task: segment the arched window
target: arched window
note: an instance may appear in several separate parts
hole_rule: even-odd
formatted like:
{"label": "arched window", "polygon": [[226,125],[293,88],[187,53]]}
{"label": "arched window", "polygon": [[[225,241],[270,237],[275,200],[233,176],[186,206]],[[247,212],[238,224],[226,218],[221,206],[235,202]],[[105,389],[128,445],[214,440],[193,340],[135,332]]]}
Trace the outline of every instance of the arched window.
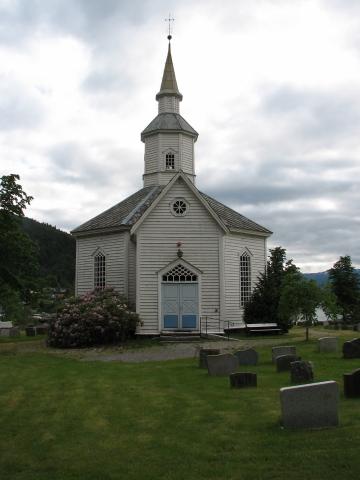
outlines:
{"label": "arched window", "polygon": [[175,157],[174,153],[166,153],[165,160],[165,169],[168,170],[174,170],[175,168]]}
{"label": "arched window", "polygon": [[105,288],[106,284],[106,258],[104,254],[100,252],[95,255],[94,260],[94,288],[103,289]]}
{"label": "arched window", "polygon": [[197,282],[198,279],[196,274],[192,272],[184,266],[181,264],[177,264],[179,265],[174,266],[171,270],[162,276],[162,281],[165,282]]}
{"label": "arched window", "polygon": [[240,306],[242,307],[250,300],[251,294],[251,260],[250,255],[245,251],[240,257]]}

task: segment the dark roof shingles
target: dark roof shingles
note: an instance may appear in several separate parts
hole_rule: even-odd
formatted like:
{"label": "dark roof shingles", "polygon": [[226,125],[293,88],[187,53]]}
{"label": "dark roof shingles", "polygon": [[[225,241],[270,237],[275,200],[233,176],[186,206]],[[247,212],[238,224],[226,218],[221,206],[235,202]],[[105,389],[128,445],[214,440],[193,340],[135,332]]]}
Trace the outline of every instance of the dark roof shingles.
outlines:
{"label": "dark roof shingles", "polygon": [[256,223],[232,209],[228,207],[216,200],[201,192],[199,192],[209,205],[221,219],[225,224],[229,228],[242,229],[271,234],[272,232]]}
{"label": "dark roof shingles", "polygon": [[164,130],[183,131],[197,137],[198,134],[188,123],[180,114],[171,112],[165,112],[157,115],[145,129],[141,132],[141,138],[150,134],[156,132],[160,130]]}
{"label": "dark roof shingles", "polygon": [[[151,186],[143,188],[121,202],[93,218],[76,228],[71,233],[75,234],[107,229],[112,229],[122,227],[129,227],[137,222],[162,190],[163,186]],[[232,228],[246,230],[271,234],[272,232],[249,219],[207,195],[201,192],[199,192],[202,197],[228,228]]]}
{"label": "dark roof shingles", "polygon": [[73,230],[71,233],[79,233],[97,230],[107,229],[126,226],[130,226],[138,220],[163,188],[152,186],[150,187],[145,187],[114,206],[96,216]]}

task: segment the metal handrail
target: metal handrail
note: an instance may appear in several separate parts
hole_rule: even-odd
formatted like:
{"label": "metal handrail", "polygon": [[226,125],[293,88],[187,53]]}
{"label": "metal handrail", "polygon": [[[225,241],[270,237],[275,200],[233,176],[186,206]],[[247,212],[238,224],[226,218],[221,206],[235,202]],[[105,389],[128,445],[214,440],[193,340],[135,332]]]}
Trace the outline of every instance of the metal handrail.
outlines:
{"label": "metal handrail", "polygon": [[203,322],[205,319],[205,334],[208,335],[208,320],[217,321],[218,321],[219,332],[220,330],[221,322],[220,317],[215,317],[206,315],[199,317],[200,329],[200,338],[203,332]]}

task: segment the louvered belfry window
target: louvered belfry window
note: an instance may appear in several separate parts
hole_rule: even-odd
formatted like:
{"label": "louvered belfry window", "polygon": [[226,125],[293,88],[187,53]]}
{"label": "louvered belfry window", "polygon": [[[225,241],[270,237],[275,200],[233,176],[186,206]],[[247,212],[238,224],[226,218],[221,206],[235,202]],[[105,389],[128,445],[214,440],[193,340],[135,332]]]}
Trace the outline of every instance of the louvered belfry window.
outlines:
{"label": "louvered belfry window", "polygon": [[166,170],[174,170],[175,168],[175,155],[172,153],[167,153],[165,159],[165,166]]}
{"label": "louvered belfry window", "polygon": [[174,267],[168,272],[162,276],[162,280],[165,282],[197,282],[197,275],[192,272],[184,266],[181,264],[179,264]]}
{"label": "louvered belfry window", "polygon": [[250,299],[251,295],[251,259],[249,254],[245,252],[240,257],[240,306],[244,306]]}
{"label": "louvered belfry window", "polygon": [[94,288],[103,289],[105,288],[106,282],[106,259],[104,254],[100,253],[99,253],[95,255],[94,260]]}

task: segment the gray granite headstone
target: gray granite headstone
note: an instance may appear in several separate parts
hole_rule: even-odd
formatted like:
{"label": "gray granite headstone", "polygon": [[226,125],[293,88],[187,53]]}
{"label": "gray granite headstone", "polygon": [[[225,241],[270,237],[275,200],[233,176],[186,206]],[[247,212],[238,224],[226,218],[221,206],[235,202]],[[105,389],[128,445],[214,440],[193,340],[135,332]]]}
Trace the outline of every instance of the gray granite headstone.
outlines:
{"label": "gray granite headstone", "polygon": [[233,388],[256,387],[257,385],[257,375],[256,373],[248,372],[237,372],[239,373],[234,373],[230,374],[229,378],[230,382],[230,386]]}
{"label": "gray granite headstone", "polygon": [[350,398],[356,398],[360,397],[360,369],[357,369],[351,373],[345,374],[343,375],[344,385],[344,393],[345,397]]}
{"label": "gray granite headstone", "polygon": [[272,347],[272,362],[275,363],[275,358],[281,355],[296,355],[296,347],[294,346],[278,346],[276,347]]}
{"label": "gray granite headstone", "polygon": [[222,354],[218,355],[207,355],[207,366],[209,375],[214,376],[227,376],[236,371],[238,367],[238,360],[234,355],[230,354]]}
{"label": "gray granite headstone", "polygon": [[247,348],[249,349],[240,350],[233,353],[238,359],[239,365],[257,365],[258,361],[258,354],[255,349],[251,348]]}
{"label": "gray granite headstone", "polygon": [[351,340],[344,342],[343,347],[343,357],[346,358],[360,358],[360,338],[356,338]]}
{"label": "gray granite headstone", "polygon": [[303,385],[282,388],[280,389],[281,417],[282,425],[286,428],[322,428],[336,426],[339,424],[338,417],[339,389],[338,384],[334,381],[321,382]]}
{"label": "gray granite headstone", "polygon": [[205,349],[201,348],[199,352],[199,368],[203,368],[206,369],[207,367],[207,360],[206,360],[208,355],[218,355],[220,354],[220,350],[218,349]]}
{"label": "gray granite headstone", "polygon": [[275,361],[276,365],[277,372],[288,371],[290,370],[290,366],[292,362],[298,361],[302,358],[296,355],[289,354],[285,354],[287,355],[281,355],[277,357]]}
{"label": "gray granite headstone", "polygon": [[318,339],[318,346],[319,352],[324,353],[332,353],[337,352],[338,348],[338,338],[336,337],[323,337]]}
{"label": "gray granite headstone", "polygon": [[313,372],[313,366],[311,362],[305,361],[295,361],[290,364],[290,368],[291,380],[292,383],[301,383],[312,382],[314,377]]}

